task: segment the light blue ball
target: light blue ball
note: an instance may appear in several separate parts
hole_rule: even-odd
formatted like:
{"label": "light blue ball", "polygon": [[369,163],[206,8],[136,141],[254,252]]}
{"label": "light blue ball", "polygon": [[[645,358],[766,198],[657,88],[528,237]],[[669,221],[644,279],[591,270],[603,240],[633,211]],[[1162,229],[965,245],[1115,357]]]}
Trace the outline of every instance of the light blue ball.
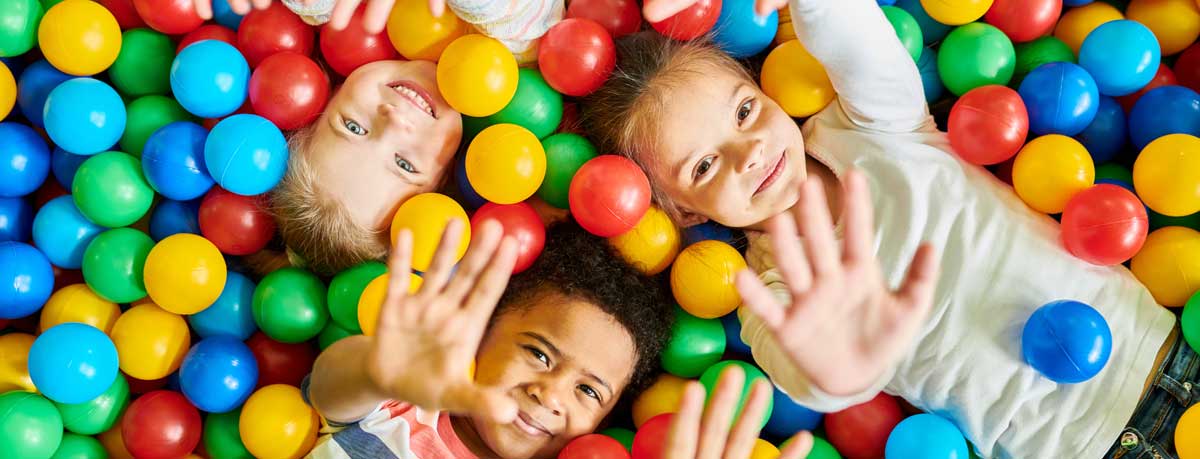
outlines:
{"label": "light blue ball", "polygon": [[150,186],[168,199],[183,201],[199,198],[209,191],[214,183],[204,163],[204,144],[209,132],[198,124],[185,121],[171,123],[155,131],[148,139],[143,149],[141,160],[143,171]]}
{"label": "light blue ball", "polygon": [[1151,30],[1140,23],[1130,20],[1115,20],[1101,25],[1088,34],[1080,49],[1078,63],[1093,76],[1101,94],[1117,97],[1132,94],[1148,84],[1154,77],[1158,70],[1161,59],[1160,45]]}
{"label": "light blue ball", "polygon": [[1178,133],[1200,136],[1200,93],[1184,86],[1164,86],[1147,91],[1135,104],[1129,115],[1129,131],[1134,147],[1139,151],[1156,139],[1166,135]]}
{"label": "light blue ball", "polygon": [[179,52],[172,64],[170,71],[170,83],[174,96],[183,108],[194,115],[204,118],[219,118],[229,115],[241,107],[247,98],[250,69],[243,55],[233,46],[217,40],[204,40],[190,45]]}
{"label": "light blue ball", "polygon": [[34,127],[44,127],[43,112],[47,98],[52,90],[62,83],[75,77],[58,70],[47,61],[43,59],[28,66],[18,79],[18,91],[17,104],[21,112],[30,122]]}
{"label": "light blue ball", "polygon": [[1072,136],[1080,133],[1093,122],[1099,108],[1100,96],[1095,82],[1087,71],[1075,64],[1063,62],[1054,62],[1039,66],[1028,74],[1019,87],[1018,91],[1028,111],[1030,130],[1034,135],[1057,134]]}
{"label": "light blue ball", "polygon": [[286,139],[275,125],[261,116],[249,114],[238,114],[227,118],[218,123],[209,134],[204,149],[204,159],[210,174],[221,187],[235,194],[250,196],[261,194],[271,190],[283,177],[286,170],[289,155]]}
{"label": "light blue ball", "polygon": [[53,142],[60,147],[69,152],[82,155],[91,155],[108,150],[118,142],[126,127],[126,108],[123,101],[115,90],[107,84],[92,78],[76,78],[62,83],[52,90],[47,98],[43,115],[46,131]]}
{"label": "light blue ball", "polygon": [[1035,369],[1053,381],[1060,383],[1078,383],[1090,379],[1104,368],[1111,354],[1113,340],[1110,328],[1102,315],[1092,307],[1078,301],[1060,300],[1044,305],[1035,311],[1024,327],[1021,341],[1024,360]]}
{"label": "light blue ball", "polygon": [[93,223],[84,216],[76,206],[71,195],[65,195],[53,199],[45,204],[36,214],[33,224],[33,240],[50,262],[59,267],[67,269],[80,269],[85,249],[96,236],[106,229]]}
{"label": "light blue ball", "polygon": [[258,329],[254,320],[252,307],[254,291],[256,286],[254,282],[242,274],[230,271],[227,276],[226,282],[222,293],[212,305],[204,310],[188,317],[188,321],[194,331],[201,337],[226,336],[231,336],[239,340],[246,340]]}
{"label": "light blue ball", "polygon": [[967,459],[971,457],[966,441],[962,433],[953,423],[936,415],[923,413],[906,418],[895,427],[888,438],[885,449],[885,458],[926,459]]}
{"label": "light blue ball", "polygon": [[945,88],[941,80],[937,64],[937,51],[931,47],[926,47],[917,62],[918,68],[921,76],[926,102],[931,104],[941,99],[945,92]]}
{"label": "light blue ball", "polygon": [[71,190],[74,177],[81,164],[91,156],[73,154],[64,150],[59,147],[55,147],[52,154],[51,161],[51,169],[55,178],[62,187],[67,190]]}
{"label": "light blue ball", "polygon": [[49,148],[39,135],[29,127],[15,122],[1,122],[0,127],[0,197],[17,197],[27,195],[37,190],[49,175],[51,157]]}
{"label": "light blue ball", "polygon": [[249,397],[254,390],[258,380],[258,369],[255,357],[246,344],[234,337],[222,335],[206,338],[195,345],[184,358],[178,373],[179,386],[186,398],[200,410],[212,413],[225,413],[240,407]]}
{"label": "light blue ball", "polygon": [[713,41],[720,48],[735,58],[744,58],[756,55],[765,50],[772,42],[778,29],[778,14],[775,10],[765,16],[759,16],[755,9],[756,0],[724,0],[717,20],[713,28]]}
{"label": "light blue ball", "polygon": [[823,413],[812,410],[797,403],[789,396],[778,388],[773,387],[773,410],[763,431],[772,436],[779,438],[790,438],[800,431],[813,431],[819,426],[823,418]]}
{"label": "light blue ball", "polygon": [[29,203],[24,198],[14,197],[0,198],[0,242],[14,241],[23,242],[30,240],[32,230],[33,210]]}
{"label": "light blue ball", "polygon": [[935,20],[929,15],[921,4],[920,0],[899,0],[895,2],[895,6],[902,8],[915,18],[922,31],[924,44],[928,46],[942,40],[954,27],[943,24]]}
{"label": "light blue ball", "polygon": [[51,295],[54,283],[54,273],[50,262],[42,252],[30,245],[20,242],[0,242],[0,319],[18,319],[39,311]]}
{"label": "light blue ball", "polygon": [[198,215],[200,200],[178,201],[164,199],[158,203],[152,212],[149,227],[149,234],[156,242],[175,234],[185,233],[201,235],[198,222]]}
{"label": "light blue ball", "polygon": [[114,382],[118,373],[118,355],[114,344],[104,332],[90,325],[68,321],[50,328],[37,337],[29,351],[28,366],[31,379],[39,391],[48,398],[61,404],[74,404],[86,402],[103,394]]}

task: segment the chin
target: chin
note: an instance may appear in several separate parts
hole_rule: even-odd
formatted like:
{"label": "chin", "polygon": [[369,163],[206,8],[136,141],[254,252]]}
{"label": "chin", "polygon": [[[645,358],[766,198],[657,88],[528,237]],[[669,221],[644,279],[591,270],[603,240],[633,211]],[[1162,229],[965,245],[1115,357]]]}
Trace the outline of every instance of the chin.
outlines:
{"label": "chin", "polygon": [[553,459],[557,457],[557,452],[566,443],[558,441],[561,436],[533,438],[523,433],[511,424],[498,425],[487,421],[486,425],[477,425],[477,429],[481,432],[480,438],[495,455],[496,459]]}

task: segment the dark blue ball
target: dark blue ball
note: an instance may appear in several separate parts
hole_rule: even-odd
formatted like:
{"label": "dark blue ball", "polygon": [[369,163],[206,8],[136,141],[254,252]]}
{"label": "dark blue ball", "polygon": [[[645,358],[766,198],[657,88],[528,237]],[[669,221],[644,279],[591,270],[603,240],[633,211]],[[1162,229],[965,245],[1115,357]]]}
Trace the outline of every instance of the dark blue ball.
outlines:
{"label": "dark blue ball", "polygon": [[180,233],[201,234],[198,223],[198,215],[200,203],[200,199],[189,201],[177,201],[165,199],[157,204],[152,213],[149,226],[150,235],[156,242],[169,236]]}
{"label": "dark blue ball", "polygon": [[17,104],[22,114],[36,127],[44,127],[43,112],[46,100],[52,90],[62,83],[74,77],[58,70],[43,58],[27,67],[18,80],[18,91]]}
{"label": "dark blue ball", "polygon": [[1098,111],[1092,123],[1075,137],[1080,143],[1084,145],[1092,157],[1094,165],[1107,162],[1115,158],[1124,148],[1128,140],[1126,115],[1122,107],[1110,96],[1100,96]]}
{"label": "dark blue ball", "polygon": [[1111,354],[1113,340],[1110,328],[1102,315],[1092,307],[1078,301],[1060,300],[1045,305],[1036,310],[1025,325],[1022,336],[1022,350],[1025,361],[1048,378],[1060,383],[1079,383],[1091,378],[1104,368]]}
{"label": "dark blue ball", "polygon": [[823,413],[812,410],[797,403],[789,396],[775,386],[773,396],[773,408],[764,430],[765,433],[778,438],[789,438],[801,431],[813,431],[819,426],[823,418]]}
{"label": "dark blue ball", "polygon": [[78,155],[68,152],[56,146],[52,152],[51,165],[52,172],[55,178],[62,187],[67,190],[71,190],[74,177],[81,164],[91,156]]}
{"label": "dark blue ball", "polygon": [[1134,147],[1139,151],[1154,140],[1165,135],[1178,133],[1189,134],[1195,136],[1200,135],[1200,93],[1182,86],[1162,86],[1146,92],[1135,104],[1129,115],[1129,131]]}
{"label": "dark blue ball", "polygon": [[32,224],[34,213],[32,208],[24,198],[0,198],[0,242],[14,241],[19,242],[25,242],[30,240],[32,232]]}

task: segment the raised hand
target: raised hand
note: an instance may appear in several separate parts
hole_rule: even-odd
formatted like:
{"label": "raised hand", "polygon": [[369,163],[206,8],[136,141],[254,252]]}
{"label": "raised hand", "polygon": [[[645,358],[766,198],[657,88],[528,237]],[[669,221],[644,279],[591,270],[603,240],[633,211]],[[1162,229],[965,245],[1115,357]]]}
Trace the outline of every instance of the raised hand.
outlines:
{"label": "raised hand", "polygon": [[[396,0],[366,0],[367,6],[364,16],[364,28],[371,33],[378,33],[383,30]],[[342,30],[347,27],[354,12],[364,0],[336,0],[331,14],[330,23],[335,30]],[[232,10],[239,15],[244,15],[250,12],[251,8],[262,10],[269,7],[272,0],[227,0]],[[212,1],[227,1],[225,0],[194,0],[197,13],[203,19],[207,20],[212,18]],[[427,0],[430,11],[435,17],[439,17],[446,12],[446,0]],[[316,0],[300,0],[304,4],[308,4]]]}
{"label": "raised hand", "polygon": [[860,172],[852,171],[845,176],[843,206],[844,238],[840,255],[822,185],[812,177],[804,183],[801,198],[791,215],[785,213],[771,219],[767,226],[778,268],[790,291],[791,305],[780,304],[753,272],[744,271],[738,274],[737,286],[746,306],[762,319],[779,346],[819,389],[836,396],[852,395],[867,389],[901,358],[924,323],[931,306],[939,262],[931,246],[924,244],[916,252],[903,285],[895,292],[887,285],[873,251],[873,220],[868,185]]}
{"label": "raised hand", "polygon": [[367,357],[367,373],[375,385],[391,397],[428,409],[484,416],[499,422],[509,422],[516,416],[517,404],[501,390],[478,386],[471,378],[471,367],[492,313],[505,288],[516,259],[517,245],[513,239],[503,239],[503,228],[498,222],[487,222],[474,236],[466,255],[453,274],[455,251],[466,224],[453,219],[447,226],[430,268],[424,275],[422,284],[415,294],[409,294],[410,263],[413,249],[412,235],[407,229],[400,232],[390,257],[388,291],[381,309],[376,335]]}
{"label": "raised hand", "polygon": [[[643,12],[645,19],[651,22],[657,22],[666,19],[695,4],[697,0],[645,0],[643,7]],[[780,9],[787,5],[788,0],[756,0],[756,12],[760,15],[764,16],[768,14],[772,11]]]}

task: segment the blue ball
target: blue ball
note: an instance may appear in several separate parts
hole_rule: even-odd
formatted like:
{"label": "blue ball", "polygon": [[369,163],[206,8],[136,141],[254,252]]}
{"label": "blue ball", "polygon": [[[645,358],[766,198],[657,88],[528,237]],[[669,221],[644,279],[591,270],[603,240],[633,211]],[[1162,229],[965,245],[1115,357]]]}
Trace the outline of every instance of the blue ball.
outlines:
{"label": "blue ball", "polygon": [[189,401],[199,409],[211,413],[223,413],[231,411],[242,405],[254,390],[258,379],[258,367],[254,356],[248,347],[239,339],[229,336],[215,336],[204,339],[195,345],[184,358],[179,371],[179,380],[181,391]]}
{"label": "blue ball", "polygon": [[91,155],[108,150],[118,142],[126,127],[126,108],[123,101],[115,90],[107,84],[91,78],[75,78],[59,85],[51,91],[46,101],[43,115],[47,133],[54,143],[65,150],[79,155]]}
{"label": "blue ball", "polygon": [[32,246],[21,242],[0,242],[0,319],[18,319],[34,313],[41,309],[52,293],[54,282],[54,273],[50,262],[44,254]]}
{"label": "blue ball", "polygon": [[22,114],[36,127],[44,127],[43,114],[46,100],[52,90],[62,83],[75,77],[58,70],[43,58],[27,67],[18,80],[18,91],[17,104]]}
{"label": "blue ball", "polygon": [[68,152],[58,147],[55,147],[52,154],[51,161],[51,169],[55,178],[61,186],[67,190],[71,190],[74,177],[81,164],[91,156],[79,155]]}
{"label": "blue ball", "polygon": [[765,50],[773,41],[779,26],[778,14],[775,10],[764,16],[759,16],[755,9],[756,0],[724,0],[717,20],[713,28],[713,41],[720,48],[735,58],[744,58],[756,55]]}
{"label": "blue ball", "polygon": [[223,188],[236,194],[251,196],[264,193],[272,189],[283,177],[286,170],[289,154],[286,140],[278,128],[268,120],[258,115],[238,114],[226,118],[218,123],[209,134],[204,147],[204,161],[211,176]]}
{"label": "blue ball", "polygon": [[1063,5],[1067,7],[1076,7],[1086,5],[1091,3],[1095,0],[1064,0]]}
{"label": "blue ball", "polygon": [[0,197],[17,197],[29,194],[37,190],[49,175],[50,165],[50,151],[47,145],[34,130],[24,125],[13,122],[1,122],[0,127]]}
{"label": "blue ball", "polygon": [[885,448],[885,457],[890,458],[953,459],[967,459],[971,457],[965,438],[959,429],[949,421],[936,415],[923,413],[906,418],[895,427],[889,436]]}
{"label": "blue ball", "polygon": [[684,238],[687,246],[704,240],[717,240],[728,244],[733,245],[735,237],[733,230],[714,222],[707,222],[702,224],[689,227],[684,230]]}
{"label": "blue ball", "polygon": [[0,61],[7,67],[14,77],[19,77],[24,70],[23,61],[19,56],[10,56],[8,57],[0,57]]}
{"label": "blue ball", "polygon": [[1028,74],[1019,87],[1018,91],[1028,111],[1031,132],[1037,135],[1058,134],[1073,136],[1080,133],[1092,123],[1099,109],[1099,95],[1096,84],[1089,73],[1078,65],[1062,62],[1055,62],[1039,66]]}
{"label": "blue ball", "polygon": [[67,269],[80,269],[85,249],[96,236],[106,229],[91,222],[78,210],[71,195],[64,195],[53,199],[45,204],[35,215],[33,223],[33,241],[44,253],[47,259],[56,266]]}
{"label": "blue ball", "polygon": [[896,4],[896,0],[877,0],[877,4],[880,6],[888,6]]}
{"label": "blue ball", "polygon": [[141,160],[143,170],[149,185],[168,199],[183,201],[199,198],[209,191],[214,184],[204,163],[204,145],[208,131],[198,124],[185,121],[177,121],[169,124],[155,131],[148,139],[143,149]]}
{"label": "blue ball", "polygon": [[726,340],[726,351],[730,353],[749,357],[753,355],[751,349],[741,338],[741,324],[736,310],[720,318],[725,332]]}
{"label": "blue ball", "polygon": [[800,431],[813,431],[819,426],[823,418],[823,413],[812,410],[797,403],[789,396],[778,388],[774,387],[772,411],[763,431],[772,436],[779,438],[790,438]]}
{"label": "blue ball", "polygon": [[33,215],[33,209],[24,198],[0,198],[0,242],[14,241],[23,242],[30,240],[31,236]]}
{"label": "blue ball", "polygon": [[920,0],[899,0],[895,2],[895,6],[899,7],[911,14],[918,23],[923,34],[924,44],[928,46],[940,41],[954,28],[939,22],[930,17],[922,5]]}
{"label": "blue ball", "polygon": [[187,233],[201,235],[198,222],[198,216],[200,200],[184,201],[177,201],[166,199],[159,202],[152,212],[149,227],[149,234],[156,242],[174,234]]}
{"label": "blue ball", "polygon": [[1074,137],[1084,145],[1092,157],[1094,165],[1107,162],[1116,157],[1124,148],[1128,140],[1126,116],[1124,110],[1116,100],[1108,96],[1100,96],[1098,110],[1093,122]]}
{"label": "blue ball", "polygon": [[39,391],[49,399],[62,404],[74,404],[86,402],[100,396],[111,386],[118,376],[118,355],[114,344],[104,332],[91,325],[73,322],[67,322],[50,328],[37,337],[29,351],[28,368],[32,381]]}
{"label": "blue ball", "polygon": [[1159,43],[1150,29],[1138,22],[1130,20],[1118,20],[1105,23],[1093,30],[1085,39],[1079,52],[1079,64],[1091,74],[1095,80],[1100,93],[1111,96],[1121,96],[1131,94],[1145,86],[1151,81],[1157,72],[1161,61],[1161,53]]}
{"label": "blue ball", "polygon": [[233,11],[227,0],[213,0],[212,4],[213,12],[213,18],[218,24],[228,28],[236,32],[239,29],[243,16],[238,14]]}
{"label": "blue ball", "polygon": [[188,46],[179,52],[172,64],[170,71],[170,84],[175,98],[186,111],[203,118],[220,118],[232,113],[242,106],[248,96],[249,66],[241,53],[233,46],[217,40],[204,40]]}
{"label": "blue ball", "polygon": [[1195,136],[1200,135],[1200,94],[1193,90],[1182,86],[1163,86],[1146,92],[1135,104],[1129,115],[1129,131],[1134,147],[1139,151],[1154,140],[1165,135],[1177,133],[1189,134]]}
{"label": "blue ball", "polygon": [[1050,379],[1060,383],[1079,383],[1091,378],[1104,368],[1111,354],[1112,336],[1109,326],[1103,316],[1093,308],[1083,303],[1070,300],[1060,300],[1045,305],[1036,310],[1025,325],[1022,337],[1022,349],[1024,361]]}
{"label": "blue ball", "polygon": [[465,155],[459,155],[455,167],[455,179],[459,190],[463,197],[463,203],[472,209],[477,209],[488,202],[486,199],[479,195],[470,182],[466,174],[465,165]]}
{"label": "blue ball", "polygon": [[918,67],[922,80],[925,96],[927,103],[931,104],[941,99],[945,92],[945,88],[941,80],[937,65],[937,51],[931,47],[926,47],[917,62]]}
{"label": "blue ball", "polygon": [[254,291],[256,287],[255,283],[240,273],[229,271],[223,291],[216,301],[209,307],[200,312],[188,317],[188,321],[194,331],[201,337],[226,336],[231,336],[239,340],[246,340],[257,330],[252,307]]}

